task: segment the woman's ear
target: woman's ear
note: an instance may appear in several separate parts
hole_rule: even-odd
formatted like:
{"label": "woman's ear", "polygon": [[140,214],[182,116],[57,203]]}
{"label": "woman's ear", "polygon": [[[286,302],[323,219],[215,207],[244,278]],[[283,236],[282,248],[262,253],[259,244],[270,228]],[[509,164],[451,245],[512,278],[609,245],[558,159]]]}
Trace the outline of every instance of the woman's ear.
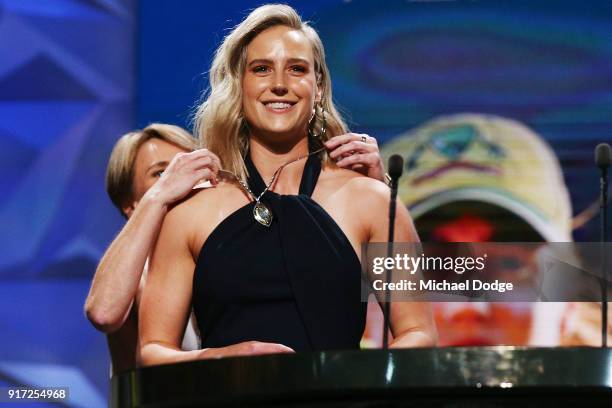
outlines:
{"label": "woman's ear", "polygon": [[133,202],[130,204],[122,207],[122,211],[125,216],[125,217],[129,219],[133,213],[137,204],[137,202]]}

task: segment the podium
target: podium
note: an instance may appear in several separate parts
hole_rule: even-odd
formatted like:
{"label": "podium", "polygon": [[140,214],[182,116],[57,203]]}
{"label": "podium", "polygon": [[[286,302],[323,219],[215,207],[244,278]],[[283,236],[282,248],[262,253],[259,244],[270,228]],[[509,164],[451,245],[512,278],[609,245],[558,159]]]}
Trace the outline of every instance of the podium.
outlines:
{"label": "podium", "polygon": [[110,407],[335,407],[417,407],[421,408],[440,407],[458,408],[475,407],[612,407],[612,354],[609,349],[580,347],[570,348],[537,348],[499,346],[495,347],[458,347],[413,349],[337,351],[224,358],[141,368],[122,373],[112,377]]}

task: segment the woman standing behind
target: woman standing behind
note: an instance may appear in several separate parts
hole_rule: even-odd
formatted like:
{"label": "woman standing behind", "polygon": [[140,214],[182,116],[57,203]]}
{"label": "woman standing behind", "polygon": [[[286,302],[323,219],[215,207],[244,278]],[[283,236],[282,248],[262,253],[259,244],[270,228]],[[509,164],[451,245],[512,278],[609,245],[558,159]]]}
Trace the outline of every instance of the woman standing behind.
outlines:
{"label": "woman standing behind", "polygon": [[[106,334],[114,373],[137,367],[138,337],[138,310],[141,291],[147,276],[147,260],[151,249],[157,237],[166,212],[172,204],[186,196],[199,181],[211,179],[214,183],[220,160],[207,149],[193,150],[197,142],[188,132],[178,126],[155,123],[143,129],[124,134],[116,143],[109,159],[106,175],[106,187],[110,199],[128,221],[103,256],[96,270],[85,305],[86,316],[97,329]],[[193,350],[198,348],[197,328],[191,319],[181,345],[184,350]]]}
{"label": "woman standing behind", "polygon": [[[325,152],[325,143],[332,137],[346,133],[346,128],[332,101],[330,79],[319,35],[287,5],[268,5],[255,10],[227,36],[217,51],[210,73],[210,94],[198,112],[197,131],[204,145],[219,156],[222,167],[244,182],[222,181],[214,188],[201,191],[168,212],[153,253],[150,276],[144,291],[140,313],[141,359],[147,365],[224,355],[357,348],[364,328],[366,303],[361,302],[361,268],[358,254],[362,243],[386,241],[389,189],[381,182],[336,166]],[[434,346],[437,336],[428,304],[405,302],[391,305],[392,347]],[[180,343],[192,304],[202,333],[202,351],[181,352]],[[418,239],[406,208],[397,206],[397,241],[414,241]],[[348,159],[350,151],[338,153]]]}

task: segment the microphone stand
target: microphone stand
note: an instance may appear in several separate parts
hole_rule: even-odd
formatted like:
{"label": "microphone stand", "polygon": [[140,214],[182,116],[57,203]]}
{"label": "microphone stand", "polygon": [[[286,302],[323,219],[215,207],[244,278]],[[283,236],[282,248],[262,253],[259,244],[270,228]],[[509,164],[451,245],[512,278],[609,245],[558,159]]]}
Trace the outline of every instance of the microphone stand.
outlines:
{"label": "microphone stand", "polygon": [[608,284],[607,261],[606,247],[607,237],[607,215],[608,193],[608,169],[612,160],[612,149],[608,143],[600,143],[595,150],[595,164],[601,170],[600,185],[600,208],[601,212],[600,239],[600,258],[602,267],[601,282],[602,297],[601,304],[601,336],[602,348],[607,348],[608,310]]}
{"label": "microphone stand", "polygon": [[601,213],[600,238],[602,266],[602,300],[601,304],[602,308],[602,324],[601,328],[602,340],[602,348],[607,348],[608,308],[608,284],[607,261],[607,257],[605,245],[607,241],[607,214],[608,192],[608,170],[606,166],[601,166],[601,176],[600,180],[601,198],[600,203]]}
{"label": "microphone stand", "polygon": [[[393,254],[394,231],[396,211],[396,204],[398,185],[398,178],[392,178],[390,183],[391,191],[391,199],[389,207],[389,225],[388,230],[387,253],[387,258],[391,258]],[[391,303],[389,287],[388,284],[385,289],[384,319],[383,330],[383,349],[388,350],[388,333],[390,325],[390,301]],[[392,282],[392,269],[386,269],[387,277],[387,283]]]}

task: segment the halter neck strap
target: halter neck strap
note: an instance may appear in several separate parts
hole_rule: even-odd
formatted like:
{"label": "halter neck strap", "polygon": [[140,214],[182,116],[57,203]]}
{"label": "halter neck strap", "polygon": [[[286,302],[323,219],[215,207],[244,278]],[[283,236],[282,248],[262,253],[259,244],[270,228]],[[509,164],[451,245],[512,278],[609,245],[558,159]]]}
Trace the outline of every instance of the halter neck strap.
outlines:
{"label": "halter neck strap", "polygon": [[[314,190],[321,171],[321,161],[318,155],[312,155],[307,158],[301,178],[299,189],[299,194],[304,195],[311,196]],[[256,196],[262,193],[267,185],[263,180],[256,167],[252,161],[249,153],[246,154],[245,163],[249,175],[247,182],[250,188]]]}

